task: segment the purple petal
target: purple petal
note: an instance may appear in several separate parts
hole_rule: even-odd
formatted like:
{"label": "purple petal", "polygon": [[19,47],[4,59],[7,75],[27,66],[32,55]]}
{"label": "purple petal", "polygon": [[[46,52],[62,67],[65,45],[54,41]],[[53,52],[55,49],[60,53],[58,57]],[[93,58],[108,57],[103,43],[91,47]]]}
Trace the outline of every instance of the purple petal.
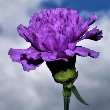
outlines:
{"label": "purple petal", "polygon": [[79,16],[79,20],[78,24],[79,26],[83,25],[84,21],[83,17]]}
{"label": "purple petal", "polygon": [[44,43],[49,51],[54,52],[58,51],[58,41],[56,40],[54,35],[49,35],[45,37],[44,42]]}
{"label": "purple petal", "polygon": [[67,53],[60,51],[57,53],[57,59],[60,60],[68,61],[69,56],[65,54]]}
{"label": "purple petal", "polygon": [[41,35],[35,32],[35,29],[30,26],[28,28],[24,27],[21,23],[21,25],[19,25],[17,29],[19,33],[19,35],[25,39],[26,41],[31,43],[34,47],[40,51],[46,51],[46,49],[43,45],[42,42],[43,44],[43,40],[41,36]]}
{"label": "purple petal", "polygon": [[42,55],[42,59],[46,61],[52,61],[56,60],[56,56],[58,55],[55,54],[46,52],[42,52],[41,55]]}
{"label": "purple petal", "polygon": [[89,56],[94,58],[98,58],[99,54],[99,52],[95,52],[94,50],[87,49],[89,48],[82,47],[78,46],[80,47],[76,47],[75,52],[75,54],[77,54],[83,57],[85,57]]}
{"label": "purple petal", "polygon": [[42,61],[40,53],[33,49],[35,48],[31,47],[27,49],[10,49],[8,53],[10,56],[13,62],[18,62],[22,64],[24,70],[27,71],[33,70],[42,63],[43,63],[43,59]]}
{"label": "purple petal", "polygon": [[62,51],[58,52],[57,54],[45,52],[42,52],[42,59],[46,61],[51,61],[62,60],[67,61],[69,57],[70,56],[67,56],[65,52],[60,52]]}
{"label": "purple petal", "polygon": [[75,47],[77,48],[73,51],[68,49],[64,51],[66,52],[65,53],[69,56],[79,55],[80,56],[85,57],[89,56],[94,58],[98,58],[99,54],[99,52],[95,52],[94,50],[91,50],[87,48],[83,47]]}
{"label": "purple petal", "polygon": [[25,39],[25,40],[29,42],[28,36],[29,36],[28,30],[25,26],[24,27],[21,23],[17,28],[19,35]]}
{"label": "purple petal", "polygon": [[59,41],[58,46],[59,44],[58,48],[59,46],[59,51],[63,51],[67,48],[68,44],[68,37],[65,36],[60,34],[59,37]]}
{"label": "purple petal", "polygon": [[9,56],[10,54],[10,58],[11,58],[13,62],[20,62],[20,53],[21,55],[23,51],[24,51],[26,50],[18,49],[13,49],[11,48],[8,53]]}
{"label": "purple petal", "polygon": [[75,25],[78,24],[79,20],[79,16],[77,11],[76,10],[72,10],[71,13],[71,17],[74,17],[71,19],[73,24]]}
{"label": "purple petal", "polygon": [[66,37],[62,35],[57,34],[56,36],[55,36],[51,34],[47,36],[45,36],[44,43],[45,44],[47,49],[52,52],[54,53],[60,51],[64,51],[67,47],[68,42],[67,37]]}
{"label": "purple petal", "polygon": [[76,43],[70,43],[69,42],[68,47],[70,50],[74,50],[76,45]]}
{"label": "purple petal", "polygon": [[85,23],[81,26],[77,25],[74,27],[74,36],[72,41],[74,42],[80,39],[82,35],[83,37],[84,34],[87,30],[89,28],[87,23]]}
{"label": "purple petal", "polygon": [[66,55],[73,57],[75,54],[76,53],[72,50],[68,49],[65,50]]}
{"label": "purple petal", "polygon": [[87,22],[89,27],[91,25],[98,19],[98,18],[94,13],[93,15],[91,15]]}
{"label": "purple petal", "polygon": [[46,46],[45,46],[43,41],[44,41],[42,37],[42,35],[38,34],[36,34],[33,38],[33,43],[35,46],[37,48],[41,51],[47,51]]}
{"label": "purple petal", "polygon": [[102,35],[102,31],[98,29],[94,28],[93,29],[87,32],[84,36],[85,39],[88,39],[96,41],[100,40],[103,36]]}
{"label": "purple petal", "polygon": [[17,28],[19,35],[24,38],[27,42],[30,42],[33,46],[37,48],[35,43],[34,42],[35,39],[33,39],[37,36],[30,31],[30,30],[21,24],[17,27]]}
{"label": "purple petal", "polygon": [[70,26],[71,27],[67,26],[69,27],[64,27],[62,30],[62,34],[69,37],[69,41],[70,43],[73,39],[74,41],[74,31],[72,27]]}

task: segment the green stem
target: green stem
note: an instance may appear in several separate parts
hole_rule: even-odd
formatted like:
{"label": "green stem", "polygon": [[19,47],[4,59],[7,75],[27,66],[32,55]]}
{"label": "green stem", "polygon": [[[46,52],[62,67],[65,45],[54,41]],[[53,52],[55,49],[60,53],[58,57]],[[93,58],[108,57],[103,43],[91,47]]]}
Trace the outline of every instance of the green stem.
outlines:
{"label": "green stem", "polygon": [[69,110],[70,97],[65,97],[64,95],[64,110]]}
{"label": "green stem", "polygon": [[68,88],[66,84],[63,84],[63,92],[64,104],[64,110],[69,110],[69,106],[71,94],[71,90],[69,89]]}

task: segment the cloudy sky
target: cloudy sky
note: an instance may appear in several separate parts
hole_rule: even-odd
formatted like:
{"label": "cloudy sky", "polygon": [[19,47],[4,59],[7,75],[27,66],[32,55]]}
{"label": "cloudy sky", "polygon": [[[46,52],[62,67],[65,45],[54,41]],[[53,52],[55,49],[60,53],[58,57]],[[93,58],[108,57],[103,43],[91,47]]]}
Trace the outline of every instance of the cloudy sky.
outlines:
{"label": "cloudy sky", "polygon": [[89,57],[83,58],[78,56],[76,66],[79,73],[79,77],[75,83],[81,95],[86,101],[90,105],[88,106],[83,105],[73,96],[71,97],[70,110],[109,110],[110,106],[110,47],[110,0],[82,0],[67,0],[0,0],[0,110],[63,110],[62,85],[55,83],[52,77],[50,72],[45,63],[44,63],[38,68],[34,71],[27,72],[23,71],[21,64],[17,63],[13,63],[8,55],[7,55],[9,48],[13,47],[14,48],[27,48],[30,44],[26,43],[25,40],[20,37],[17,32],[16,27],[21,23],[26,26],[28,25],[28,22],[32,14],[46,8],[67,7],[78,10],[80,14],[86,18],[90,16],[92,13],[96,13],[99,17],[96,23],[91,27],[93,27],[97,25],[103,32],[104,37],[101,41],[95,42],[87,40],[82,41],[77,44],[80,45],[85,46],[100,52],[100,55],[98,59],[94,59]]}

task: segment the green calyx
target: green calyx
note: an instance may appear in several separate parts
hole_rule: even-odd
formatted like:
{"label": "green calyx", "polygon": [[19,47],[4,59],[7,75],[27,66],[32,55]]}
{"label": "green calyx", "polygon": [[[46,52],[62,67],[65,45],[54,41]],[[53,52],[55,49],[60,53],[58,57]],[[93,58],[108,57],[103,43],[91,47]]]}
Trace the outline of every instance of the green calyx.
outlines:
{"label": "green calyx", "polygon": [[78,75],[78,73],[77,73],[75,68],[73,69],[68,69],[64,71],[65,70],[62,70],[53,75],[54,80],[58,83],[65,84],[70,82],[74,82]]}
{"label": "green calyx", "polygon": [[63,96],[66,97],[70,97],[71,95],[71,90],[67,88],[63,87]]}
{"label": "green calyx", "polygon": [[51,72],[54,79],[57,83],[66,84],[67,83],[74,82],[77,77],[78,73],[76,71],[75,64],[76,60],[76,56],[69,58],[67,62],[62,60],[55,61],[47,62],[46,63]]}

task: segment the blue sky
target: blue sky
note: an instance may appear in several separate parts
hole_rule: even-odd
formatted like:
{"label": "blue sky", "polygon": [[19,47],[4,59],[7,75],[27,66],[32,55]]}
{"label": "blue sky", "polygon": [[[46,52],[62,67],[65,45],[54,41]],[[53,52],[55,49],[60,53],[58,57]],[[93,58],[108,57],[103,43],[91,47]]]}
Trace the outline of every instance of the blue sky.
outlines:
{"label": "blue sky", "polygon": [[[62,8],[67,7],[69,7],[73,9],[79,11],[77,12],[87,11],[91,13],[94,13],[100,11],[104,11],[104,10],[106,11],[110,9],[110,0],[82,0],[84,1],[80,0],[59,0],[59,1],[59,3],[56,3],[54,2],[55,0],[51,1],[53,0],[49,0],[47,1],[42,1],[39,6],[36,6],[35,6],[33,11],[33,9],[31,9],[28,11],[28,15],[30,16],[34,13],[36,12],[36,7],[38,8],[39,7],[39,9],[51,8],[64,7]],[[56,0],[57,2],[58,0]]]}
{"label": "blue sky", "polygon": [[[62,0],[63,2],[63,3],[59,5],[61,7],[69,7],[77,10],[80,11],[84,10],[93,11],[108,10],[110,7],[110,0],[82,0],[84,1],[80,0]],[[59,6],[58,5],[52,2],[53,1],[49,1],[47,2],[42,2],[41,5],[42,6],[45,8],[54,8],[58,7]]]}
{"label": "blue sky", "polygon": [[70,104],[70,110],[109,110],[110,108],[110,53],[110,48],[108,48],[110,45],[110,0],[0,0],[0,14],[1,12],[0,19],[0,89],[0,110],[45,110],[43,109],[50,110],[63,110],[63,104],[62,89],[62,85],[55,83],[52,77],[50,72],[45,63],[44,63],[38,68],[34,71],[27,72],[23,71],[21,64],[17,63],[13,63],[7,53],[10,48],[28,48],[30,44],[25,42],[25,40],[20,37],[17,32],[17,26],[20,24],[27,26],[32,14],[46,8],[67,7],[78,10],[83,17],[88,17],[91,13],[95,13],[98,15],[100,15],[98,20],[91,26],[93,27],[98,26],[103,32],[104,37],[101,41],[95,42],[88,40],[83,41],[78,43],[78,45],[84,46],[89,48],[100,52],[100,55],[98,59],[94,59],[89,57],[83,58],[78,56],[77,59],[76,67],[79,72],[79,77],[75,83],[81,95],[89,104],[89,106],[85,106],[78,102],[74,96],[72,96]]}

